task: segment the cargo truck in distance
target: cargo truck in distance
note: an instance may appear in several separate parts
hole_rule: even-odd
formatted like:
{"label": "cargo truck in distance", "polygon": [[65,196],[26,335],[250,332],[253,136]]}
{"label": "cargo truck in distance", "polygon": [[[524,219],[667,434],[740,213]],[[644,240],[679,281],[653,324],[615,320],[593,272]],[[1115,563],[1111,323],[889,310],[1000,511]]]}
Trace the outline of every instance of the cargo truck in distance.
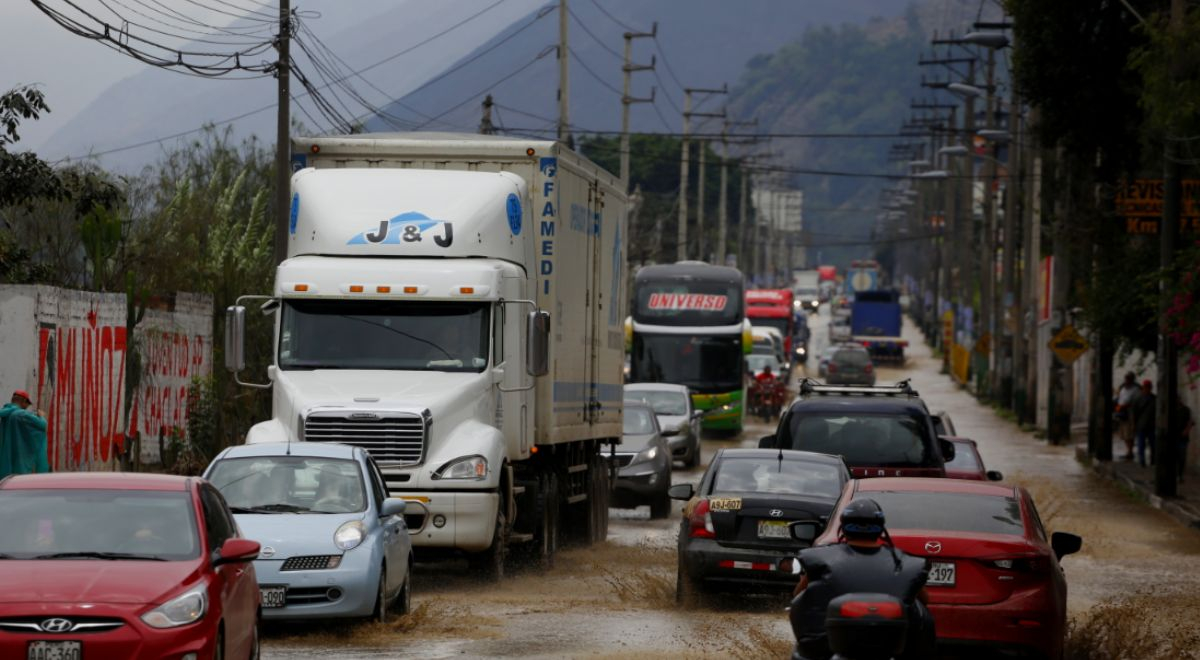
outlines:
{"label": "cargo truck in distance", "polygon": [[245,296],[227,310],[226,358],[229,369],[244,369],[245,304],[256,298],[275,325],[274,351],[264,387],[272,388],[272,418],[251,427],[246,441],[335,441],[365,448],[381,466],[383,486],[390,495],[421,504],[409,507],[410,526],[423,528],[412,540],[418,557],[465,554],[481,575],[502,576],[509,549],[548,565],[562,533],[586,544],[604,539],[607,533],[610,472],[602,450],[621,438],[626,199],[618,179],[559,143],[465,134],[398,133],[295,139],[287,259],[278,266],[272,296]]}
{"label": "cargo truck in distance", "polygon": [[889,362],[903,364],[907,341],[901,337],[902,327],[902,310],[899,301],[899,293],[894,290],[857,291],[851,306],[851,341],[862,344],[868,351],[874,362]]}

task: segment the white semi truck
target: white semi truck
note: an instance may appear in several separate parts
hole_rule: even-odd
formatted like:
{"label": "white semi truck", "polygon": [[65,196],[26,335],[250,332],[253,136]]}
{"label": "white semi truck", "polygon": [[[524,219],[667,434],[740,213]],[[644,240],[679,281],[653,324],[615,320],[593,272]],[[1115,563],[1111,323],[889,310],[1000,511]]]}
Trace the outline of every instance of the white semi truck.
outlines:
{"label": "white semi truck", "polygon": [[268,369],[273,417],[250,428],[246,442],[303,441],[339,442],[365,447],[378,462],[389,494],[424,504],[409,509],[411,525],[425,524],[413,542],[420,554],[464,553],[484,573],[501,576],[509,546],[549,563],[562,532],[587,543],[603,539],[607,534],[610,473],[603,451],[621,436],[627,199],[617,178],[556,142],[446,133],[398,133],[295,139],[287,259],[277,267],[273,296],[245,296],[227,311],[227,367],[244,370],[245,302],[261,298],[276,327],[272,364]]}

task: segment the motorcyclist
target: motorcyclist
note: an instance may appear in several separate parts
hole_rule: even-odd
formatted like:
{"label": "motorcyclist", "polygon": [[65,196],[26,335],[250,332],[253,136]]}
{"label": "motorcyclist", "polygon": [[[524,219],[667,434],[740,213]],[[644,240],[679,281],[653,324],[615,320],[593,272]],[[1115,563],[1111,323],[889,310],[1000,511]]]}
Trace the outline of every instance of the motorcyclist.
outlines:
{"label": "motorcyclist", "polygon": [[798,556],[804,572],[795,590],[789,616],[797,642],[796,657],[805,660],[825,660],[831,657],[825,626],[828,603],[834,598],[851,593],[883,593],[902,599],[908,606],[909,631],[903,658],[925,658],[933,656],[935,638],[933,620],[925,606],[927,595],[924,585],[929,575],[925,559],[909,555],[895,548],[886,532],[884,512],[875,500],[863,499],[850,503],[840,515],[840,538],[842,543],[805,549]]}
{"label": "motorcyclist", "polygon": [[764,365],[762,372],[756,375],[755,379],[758,384],[768,386],[772,385],[776,382],[776,378],[772,371],[771,365]]}

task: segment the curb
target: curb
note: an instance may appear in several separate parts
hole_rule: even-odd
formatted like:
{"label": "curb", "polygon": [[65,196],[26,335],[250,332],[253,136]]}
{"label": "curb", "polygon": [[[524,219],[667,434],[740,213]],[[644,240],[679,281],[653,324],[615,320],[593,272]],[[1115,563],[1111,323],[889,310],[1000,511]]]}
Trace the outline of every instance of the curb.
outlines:
{"label": "curb", "polygon": [[1188,500],[1177,498],[1164,498],[1156,494],[1145,482],[1135,479],[1115,468],[1112,462],[1098,460],[1088,455],[1086,445],[1076,445],[1076,459],[1085,466],[1090,466],[1095,474],[1115,482],[1134,492],[1149,505],[1166,513],[1185,526],[1194,529],[1200,529],[1200,509]]}

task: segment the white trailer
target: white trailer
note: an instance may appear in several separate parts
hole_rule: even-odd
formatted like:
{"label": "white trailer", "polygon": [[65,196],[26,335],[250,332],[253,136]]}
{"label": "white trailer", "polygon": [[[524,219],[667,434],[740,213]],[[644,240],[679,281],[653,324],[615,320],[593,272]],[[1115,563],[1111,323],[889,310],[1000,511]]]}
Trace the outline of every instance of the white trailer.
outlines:
{"label": "white trailer", "polygon": [[[251,428],[247,441],[318,440],[362,445],[377,459],[390,494],[423,503],[429,519],[413,543],[420,554],[464,553],[483,571],[500,576],[510,543],[546,562],[553,556],[561,529],[589,543],[606,536],[610,472],[601,449],[621,436],[626,199],[617,178],[556,142],[462,134],[400,133],[294,139],[288,259],[280,264],[268,309],[277,309],[274,366],[270,368],[274,417]],[[242,306],[229,310],[230,368],[241,369]]]}

